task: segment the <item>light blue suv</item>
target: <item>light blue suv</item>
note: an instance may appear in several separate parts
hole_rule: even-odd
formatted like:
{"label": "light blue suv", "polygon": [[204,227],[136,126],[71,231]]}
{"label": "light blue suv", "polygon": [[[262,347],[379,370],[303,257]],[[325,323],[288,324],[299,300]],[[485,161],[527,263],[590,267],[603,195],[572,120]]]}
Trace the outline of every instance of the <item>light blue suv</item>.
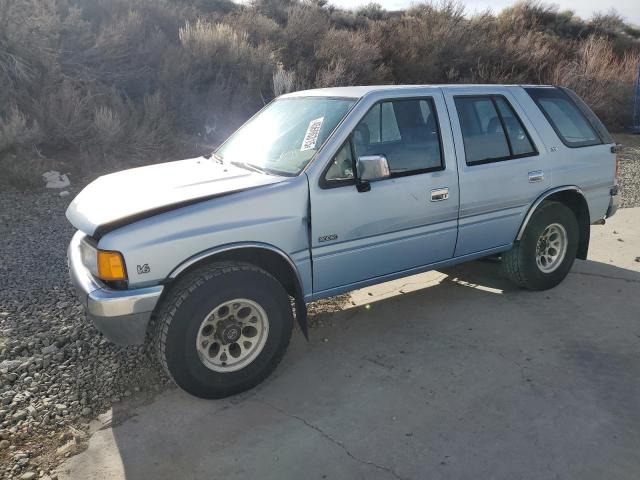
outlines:
{"label": "light blue suv", "polygon": [[211,398],[222,397],[251,388],[272,372],[285,353],[295,317],[305,335],[307,302],[377,283],[486,256],[501,254],[505,273],[524,289],[541,290],[556,286],[568,273],[576,257],[586,259],[590,227],[615,213],[617,206],[615,144],[593,112],[570,90],[546,86],[457,86],[348,87],[304,91],[283,95],[262,109],[210,156],[133,169],[103,176],[86,187],[70,204],[66,216],[78,230],[68,250],[71,276],[90,318],[109,340],[119,343],[142,343],[146,336],[156,342],[159,359],[177,384],[194,395]]}

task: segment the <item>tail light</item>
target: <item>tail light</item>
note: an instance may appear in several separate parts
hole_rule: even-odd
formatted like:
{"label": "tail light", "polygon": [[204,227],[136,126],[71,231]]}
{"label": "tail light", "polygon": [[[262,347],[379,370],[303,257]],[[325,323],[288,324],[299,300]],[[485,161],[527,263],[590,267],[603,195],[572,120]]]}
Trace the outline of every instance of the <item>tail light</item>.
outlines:
{"label": "tail light", "polygon": [[611,147],[611,153],[615,154],[615,180],[617,184],[619,177],[620,152],[621,153],[623,149],[623,145],[617,144]]}

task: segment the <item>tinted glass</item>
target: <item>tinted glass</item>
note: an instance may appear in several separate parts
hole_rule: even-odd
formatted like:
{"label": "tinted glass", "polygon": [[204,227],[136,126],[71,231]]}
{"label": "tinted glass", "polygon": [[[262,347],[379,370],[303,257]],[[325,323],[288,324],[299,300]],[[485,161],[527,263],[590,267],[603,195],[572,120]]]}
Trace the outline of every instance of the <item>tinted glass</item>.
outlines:
{"label": "tinted glass", "polygon": [[513,156],[530,154],[535,152],[530,140],[520,120],[506,100],[502,97],[494,97],[497,106],[506,127],[512,150],[512,154]]}
{"label": "tinted glass", "polygon": [[510,154],[509,146],[498,115],[491,98],[487,97],[456,97],[455,102],[461,127],[467,164],[490,161],[497,159],[508,158]]}
{"label": "tinted glass", "polygon": [[353,141],[357,156],[374,155],[384,155],[387,159],[391,174],[404,174],[442,167],[441,148],[435,109],[431,99],[412,99],[384,102],[373,107],[354,130]]}
{"label": "tinted glass", "polygon": [[571,147],[577,147],[593,145],[602,143],[599,137],[585,116],[571,99],[563,91],[553,88],[528,88],[527,91],[537,104],[548,120],[564,144]]}

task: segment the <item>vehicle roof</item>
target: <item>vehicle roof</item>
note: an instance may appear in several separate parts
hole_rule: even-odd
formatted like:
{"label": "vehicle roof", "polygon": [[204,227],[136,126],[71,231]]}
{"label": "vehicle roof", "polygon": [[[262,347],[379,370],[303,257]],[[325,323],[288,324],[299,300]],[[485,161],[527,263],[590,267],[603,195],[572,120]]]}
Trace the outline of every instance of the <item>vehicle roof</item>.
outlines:
{"label": "vehicle roof", "polygon": [[[351,98],[360,98],[372,92],[389,91],[405,91],[413,89],[435,88],[458,89],[494,89],[497,87],[523,87],[524,85],[507,85],[485,84],[427,84],[423,85],[384,85],[356,86],[321,88],[297,91],[282,95],[281,98],[303,97],[316,96],[332,97]],[[532,86],[541,87],[550,85],[526,85],[528,87]]]}

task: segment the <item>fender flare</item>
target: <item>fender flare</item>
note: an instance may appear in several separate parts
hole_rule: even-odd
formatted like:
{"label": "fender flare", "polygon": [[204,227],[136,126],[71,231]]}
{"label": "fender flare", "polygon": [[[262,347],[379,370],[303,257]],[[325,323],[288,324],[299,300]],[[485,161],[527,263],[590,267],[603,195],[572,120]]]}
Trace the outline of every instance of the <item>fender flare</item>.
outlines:
{"label": "fender flare", "polygon": [[258,242],[241,242],[216,247],[202,251],[192,256],[185,260],[172,270],[167,277],[168,282],[174,280],[182,273],[191,267],[205,260],[220,254],[234,251],[241,251],[244,249],[260,249],[269,251],[278,255],[287,263],[293,274],[294,300],[295,300],[296,318],[304,336],[308,341],[307,308],[304,299],[304,293],[302,287],[302,283],[299,271],[296,265],[290,257],[282,250],[270,244]]}
{"label": "fender flare", "polygon": [[[574,192],[581,198],[584,203],[585,210],[575,211],[576,206],[569,205],[574,211],[577,217],[580,229],[580,234],[578,254],[578,258],[586,259],[589,242],[590,232],[589,205],[581,188],[575,185],[566,185],[552,188],[542,193],[532,204],[529,208],[518,231],[514,241],[520,241],[529,222],[534,213],[541,204],[551,196],[563,192]],[[584,217],[586,214],[586,220]]]}
{"label": "fender flare", "polygon": [[550,196],[556,193],[563,191],[574,191],[580,195],[584,199],[586,204],[586,199],[582,190],[578,187],[574,185],[565,186],[553,188],[546,191],[537,198],[530,207],[519,229],[515,240],[517,241],[521,240],[527,225],[531,218],[533,214],[539,205]]}

